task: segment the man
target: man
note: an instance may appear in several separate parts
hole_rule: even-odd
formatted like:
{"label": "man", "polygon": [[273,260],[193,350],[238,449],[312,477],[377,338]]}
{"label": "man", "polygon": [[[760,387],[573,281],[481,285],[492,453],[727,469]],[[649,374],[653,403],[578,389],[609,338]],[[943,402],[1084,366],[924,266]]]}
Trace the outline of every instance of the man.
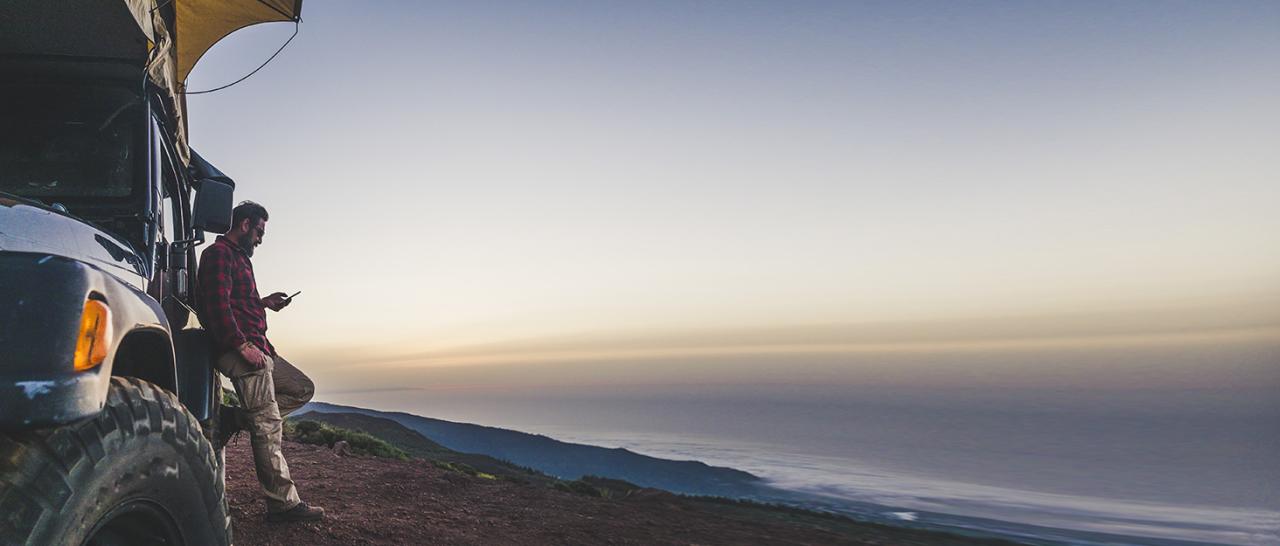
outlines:
{"label": "man", "polygon": [[234,208],[232,229],[203,251],[198,271],[198,315],[214,340],[217,369],[230,378],[240,399],[244,414],[223,407],[221,425],[225,433],[219,433],[220,444],[236,430],[249,430],[256,472],[265,494],[269,521],[304,521],[322,519],[324,510],[301,501],[281,449],[283,417],[308,402],[314,393],[314,385],[306,375],[278,355],[266,336],[266,310],[279,311],[291,303],[291,299],[281,291],[264,298],[259,297],[250,258],[264,237],[268,214],[263,206],[247,201]]}

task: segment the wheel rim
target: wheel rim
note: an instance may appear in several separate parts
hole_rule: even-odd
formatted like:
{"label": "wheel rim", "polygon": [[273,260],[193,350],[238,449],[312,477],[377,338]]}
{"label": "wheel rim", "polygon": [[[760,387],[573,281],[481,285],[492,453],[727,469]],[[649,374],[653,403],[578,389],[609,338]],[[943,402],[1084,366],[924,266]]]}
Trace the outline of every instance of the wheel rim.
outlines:
{"label": "wheel rim", "polygon": [[154,502],[141,499],[134,499],[114,508],[100,520],[86,542],[84,546],[171,546],[184,544],[176,524],[166,510]]}

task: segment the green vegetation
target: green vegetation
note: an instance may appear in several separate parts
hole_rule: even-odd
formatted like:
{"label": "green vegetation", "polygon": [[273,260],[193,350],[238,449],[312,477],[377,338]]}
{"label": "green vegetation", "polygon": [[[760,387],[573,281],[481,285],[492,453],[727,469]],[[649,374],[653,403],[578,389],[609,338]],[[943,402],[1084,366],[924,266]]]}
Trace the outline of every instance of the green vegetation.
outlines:
{"label": "green vegetation", "polygon": [[430,460],[434,467],[444,470],[464,474],[482,479],[495,480],[500,478],[493,474],[480,471],[467,464],[458,462],[453,462],[441,460]]}
{"label": "green vegetation", "polygon": [[339,441],[345,441],[355,454],[403,460],[409,460],[411,456],[403,450],[381,439],[364,432],[345,429],[314,421],[304,420],[299,421],[287,420],[283,431],[286,438],[298,442],[326,446],[331,448]]}
{"label": "green vegetation", "polygon": [[802,507],[773,502],[763,502],[747,499],[732,498],[715,496],[693,495],[679,494],[680,497],[702,502],[746,508],[752,508],[801,516],[806,516],[845,522],[859,522],[843,514],[818,510],[812,508]]}
{"label": "green vegetation", "polygon": [[578,480],[568,481],[562,480],[557,482],[553,485],[557,490],[601,498],[620,498],[628,496],[633,492],[642,488],[637,485],[621,480],[589,475],[587,475]]}
{"label": "green vegetation", "polygon": [[434,466],[443,470],[475,476],[481,473],[471,466],[464,463],[439,460],[431,460],[431,462]]}
{"label": "green vegetation", "polygon": [[561,491],[595,497],[607,498],[608,492],[604,489],[598,488],[580,480],[572,481],[560,481],[554,484],[554,488]]}
{"label": "green vegetation", "polygon": [[526,466],[517,464],[505,459],[495,458],[495,460],[504,465],[513,469],[536,477],[550,479],[555,479],[555,478],[539,470]]}
{"label": "green vegetation", "polygon": [[487,455],[457,452],[435,442],[423,435],[389,419],[352,413],[336,413],[313,412],[302,415],[302,419],[318,421],[336,429],[346,429],[363,431],[405,451],[410,457],[429,461],[442,470],[461,473],[485,479],[495,479],[525,484],[533,483],[552,486],[560,480],[531,468],[517,465]]}
{"label": "green vegetation", "polygon": [[240,407],[240,402],[237,393],[231,390],[222,390],[222,405],[233,406]]}

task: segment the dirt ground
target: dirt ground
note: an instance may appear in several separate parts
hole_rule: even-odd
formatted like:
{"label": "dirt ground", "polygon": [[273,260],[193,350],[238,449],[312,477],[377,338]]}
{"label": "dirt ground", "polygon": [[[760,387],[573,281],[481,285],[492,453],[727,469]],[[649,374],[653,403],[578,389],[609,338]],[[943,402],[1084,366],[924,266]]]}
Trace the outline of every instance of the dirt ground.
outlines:
{"label": "dirt ground", "polygon": [[691,500],[654,490],[644,490],[622,499],[605,499],[555,490],[549,487],[483,479],[440,469],[427,462],[339,456],[324,447],[286,442],[284,451],[304,501],[326,508],[327,516],[321,522],[282,524],[265,522],[265,507],[254,475],[248,441],[243,435],[227,446],[227,492],[234,524],[235,543],[241,546],[268,545],[301,545],[310,546],[384,544],[424,545],[429,544],[644,544],[735,544],[977,544],[983,542],[871,525],[834,523],[768,514],[768,510],[736,508]]}

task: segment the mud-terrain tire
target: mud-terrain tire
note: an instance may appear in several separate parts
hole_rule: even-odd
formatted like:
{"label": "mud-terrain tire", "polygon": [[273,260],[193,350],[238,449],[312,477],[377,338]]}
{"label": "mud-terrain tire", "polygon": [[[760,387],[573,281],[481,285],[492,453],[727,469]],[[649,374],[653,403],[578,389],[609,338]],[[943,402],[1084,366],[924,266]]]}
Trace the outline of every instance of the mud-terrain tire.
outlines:
{"label": "mud-terrain tire", "polygon": [[118,545],[230,545],[231,531],[223,485],[217,472],[215,454],[196,421],[174,395],[150,383],[130,378],[112,378],[106,406],[95,418],[52,429],[27,432],[0,432],[0,544],[113,546]]}

